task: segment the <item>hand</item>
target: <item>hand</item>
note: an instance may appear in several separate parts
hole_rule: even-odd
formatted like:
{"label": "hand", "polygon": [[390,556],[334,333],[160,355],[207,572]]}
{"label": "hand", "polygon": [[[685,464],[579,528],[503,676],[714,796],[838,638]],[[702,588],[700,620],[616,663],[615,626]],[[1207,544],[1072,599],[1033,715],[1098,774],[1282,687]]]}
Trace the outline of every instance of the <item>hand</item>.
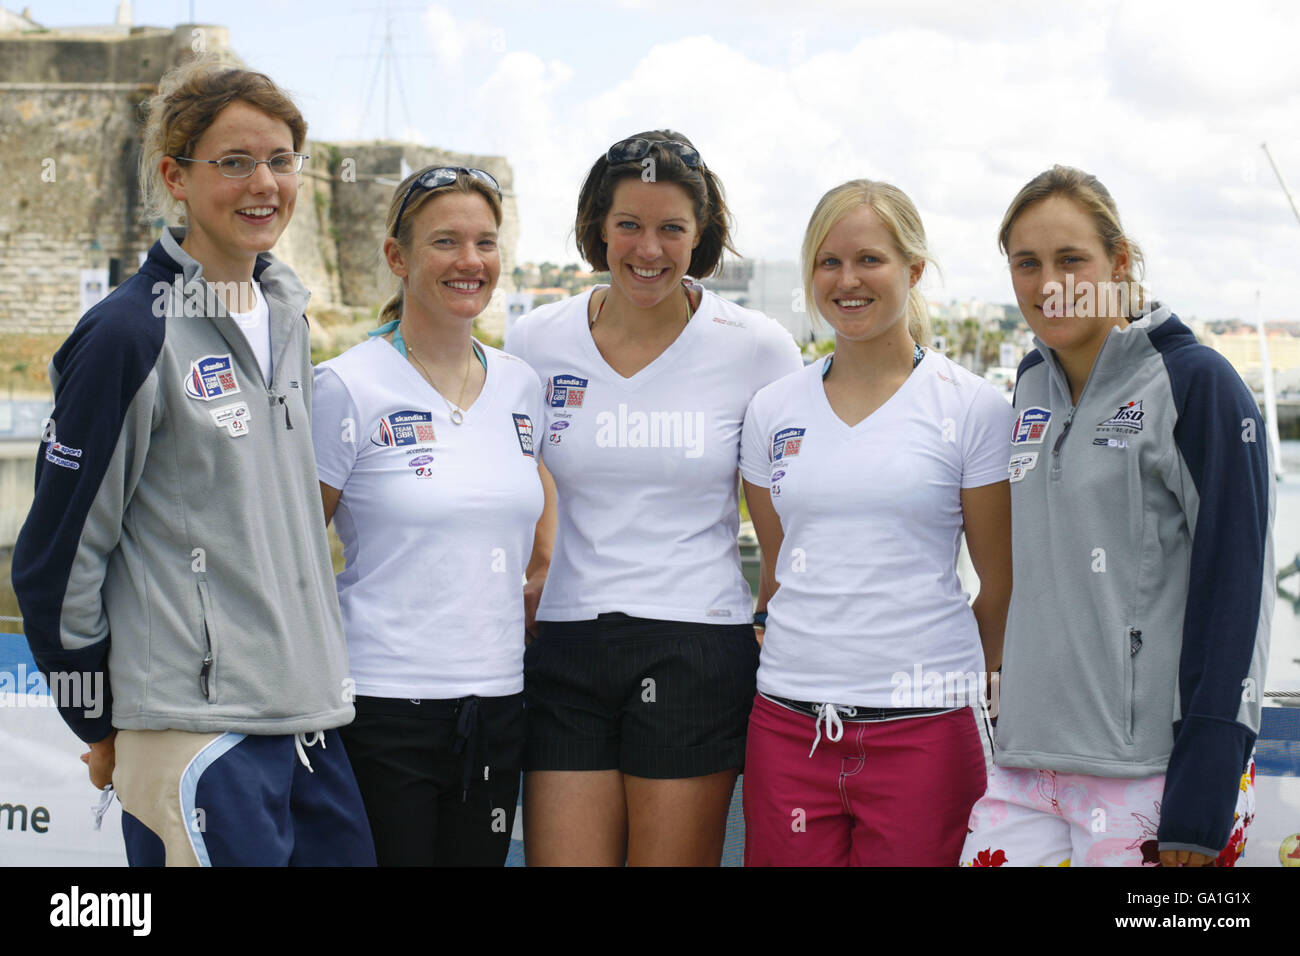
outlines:
{"label": "hand", "polygon": [[1216,858],[1193,851],[1180,850],[1176,851],[1160,851],[1160,866],[1165,867],[1201,867],[1211,865]]}
{"label": "hand", "polygon": [[81,756],[82,762],[88,764],[91,783],[101,791],[111,784],[115,763],[115,743],[116,729],[103,740],[89,744],[90,750]]}
{"label": "hand", "polygon": [[525,632],[525,641],[527,645],[530,641],[537,636],[536,615],[547,575],[545,571],[541,571],[528,578],[524,586]]}

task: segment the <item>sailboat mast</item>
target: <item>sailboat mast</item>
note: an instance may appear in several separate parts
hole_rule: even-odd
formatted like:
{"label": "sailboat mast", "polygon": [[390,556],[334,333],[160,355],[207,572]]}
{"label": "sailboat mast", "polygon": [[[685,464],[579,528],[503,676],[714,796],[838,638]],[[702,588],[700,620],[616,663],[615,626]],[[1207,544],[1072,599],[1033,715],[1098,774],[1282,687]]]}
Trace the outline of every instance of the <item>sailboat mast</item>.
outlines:
{"label": "sailboat mast", "polygon": [[[1275,475],[1280,479],[1283,475],[1275,391],[1271,365],[1263,321],[1260,294],[1257,289],[1256,294],[1255,320],[1259,338],[1261,359],[1262,379],[1265,406],[1266,426]],[[1260,145],[1269,161],[1296,218],[1300,223],[1300,212],[1285,181],[1265,142]]]}

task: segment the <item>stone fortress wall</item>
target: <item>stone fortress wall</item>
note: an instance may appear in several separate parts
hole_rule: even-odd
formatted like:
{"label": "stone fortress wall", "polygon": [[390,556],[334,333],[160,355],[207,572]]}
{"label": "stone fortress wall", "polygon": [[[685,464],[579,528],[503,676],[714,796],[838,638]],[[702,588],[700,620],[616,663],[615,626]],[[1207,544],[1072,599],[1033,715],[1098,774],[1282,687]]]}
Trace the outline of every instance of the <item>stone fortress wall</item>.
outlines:
{"label": "stone fortress wall", "polygon": [[[107,267],[113,285],[132,275],[162,224],[141,222],[136,168],[140,145],[139,105],[154,92],[161,75],[199,50],[231,55],[228,30],[220,26],[188,24],[170,28],[124,26],[47,30],[0,10],[0,172],[6,188],[0,192],[0,334],[69,332],[81,315],[80,270]],[[403,159],[413,170],[430,164],[476,166],[490,171],[504,187],[500,292],[510,285],[518,227],[511,169],[503,157],[477,156],[417,145],[386,142],[334,144],[310,139],[303,150],[312,156],[304,168],[294,218],[273,252],[293,267],[313,294],[309,315],[315,309],[365,310],[382,305],[397,287],[379,257],[387,208]],[[505,323],[500,293],[479,321],[486,332],[500,335]]]}

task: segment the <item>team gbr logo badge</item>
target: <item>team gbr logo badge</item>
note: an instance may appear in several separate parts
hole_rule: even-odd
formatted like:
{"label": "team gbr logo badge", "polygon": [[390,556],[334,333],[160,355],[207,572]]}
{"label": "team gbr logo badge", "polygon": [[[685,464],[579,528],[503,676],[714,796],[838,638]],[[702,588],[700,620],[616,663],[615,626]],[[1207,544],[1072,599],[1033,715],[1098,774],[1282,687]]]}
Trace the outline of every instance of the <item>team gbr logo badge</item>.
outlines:
{"label": "team gbr logo badge", "polygon": [[772,441],[772,461],[786,460],[799,454],[802,442],[806,429],[793,427],[780,430],[774,434]]}
{"label": "team gbr logo badge", "polygon": [[534,445],[533,425],[529,416],[521,413],[513,413],[512,417],[521,449],[524,455],[535,458]]}
{"label": "team gbr logo badge", "polygon": [[402,410],[390,414],[381,418],[377,427],[370,439],[376,446],[399,447],[433,442],[435,438],[431,412],[418,410]]}
{"label": "team gbr logo badge", "polygon": [[548,385],[548,398],[550,407],[557,408],[575,408],[582,407],[588,383],[588,379],[572,375],[557,375],[550,378]]}
{"label": "team gbr logo badge", "polygon": [[1030,407],[1021,412],[1014,423],[1011,445],[1032,444],[1041,444],[1044,440],[1051,418],[1051,410],[1039,407]]}
{"label": "team gbr logo badge", "polygon": [[191,363],[190,371],[185,380],[185,391],[190,397],[206,401],[235,394],[241,391],[230,354],[204,356]]}
{"label": "team gbr logo badge", "polygon": [[1141,400],[1129,402],[1119,407],[1113,416],[1097,425],[1098,428],[1105,427],[1116,427],[1128,429],[1134,431],[1141,431],[1143,427],[1144,413]]}

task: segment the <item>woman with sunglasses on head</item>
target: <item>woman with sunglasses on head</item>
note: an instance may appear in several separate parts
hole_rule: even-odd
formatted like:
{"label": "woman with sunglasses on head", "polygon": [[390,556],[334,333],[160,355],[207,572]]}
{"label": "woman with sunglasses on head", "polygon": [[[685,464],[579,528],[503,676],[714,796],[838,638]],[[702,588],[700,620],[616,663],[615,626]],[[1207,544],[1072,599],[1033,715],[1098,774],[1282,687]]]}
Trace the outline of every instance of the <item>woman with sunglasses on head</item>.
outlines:
{"label": "woman with sunglasses on head", "polygon": [[1115,201],[1095,176],[1058,165],[1031,180],[1012,201],[999,232],[1018,303],[1038,346],[1021,362],[1014,401],[1019,414],[1010,447],[1015,587],[1009,614],[994,763],[987,794],[974,806],[962,859],[965,865],[1232,865],[1244,847],[1245,829],[1253,814],[1252,749],[1258,731],[1274,582],[1271,537],[1273,490],[1261,416],[1248,389],[1225,359],[1202,345],[1165,304],[1147,301],[1139,279],[1142,254],[1121,225]]}
{"label": "woman with sunglasses on head", "polygon": [[729,216],[718,180],[685,136],[656,130],[616,143],[594,163],[580,192],[576,225],[578,248],[595,270],[608,270],[611,284],[532,312],[512,328],[507,347],[531,364],[547,386],[544,454],[557,485],[559,517],[554,559],[538,613],[540,635],[527,650],[525,666],[530,722],[525,788],[526,852],[529,865],[719,864],[734,779],[743,762],[744,736],[757,660],[751,597],[742,575],[738,549],[737,461],[740,426],[748,400],[762,385],[800,367],[799,351],[786,331],[762,314],[734,306],[686,278],[712,275],[729,243]]}
{"label": "woman with sunglasses on head", "polygon": [[551,533],[540,522],[544,496],[535,443],[542,417],[540,380],[524,362],[473,340],[472,322],[488,305],[500,273],[498,230],[502,215],[500,187],[489,172],[439,166],[419,171],[398,186],[390,204],[382,253],[401,288],[385,307],[372,338],[316,369],[314,433],[326,520],[335,519],[347,563],[337,582],[356,689],[357,720],[343,732],[370,821],[380,865],[500,866],[505,863],[516,808],[524,742],[523,657],[525,635],[545,575]]}
{"label": "woman with sunglasses on head", "polygon": [[181,210],[185,227],[165,229],[138,272],[86,314],[51,363],[56,402],[37,472],[36,497],[14,554],[14,581],[34,656],[46,674],[110,680],[108,706],[62,712],[91,750],[85,757],[95,786],[112,784],[122,802],[127,858],[132,865],[306,865],[375,863],[357,788],[336,729],[352,720],[344,638],[334,594],[310,437],[311,370],[305,308],[309,295],[292,271],[269,255],[293,213],[307,125],[290,99],[265,75],[202,59],[165,76],[148,108],[140,175],[150,216]]}
{"label": "woman with sunglasses on head", "polygon": [[[988,672],[998,666],[1011,578],[1009,498],[1004,449],[1012,411],[991,385],[920,344],[928,340],[928,307],[917,286],[930,257],[917,208],[902,191],[886,183],[856,180],[828,191],[811,216],[802,247],[805,298],[835,331],[835,353],[757,393],[745,418],[741,457],[746,497],[763,552],[771,599],[749,731],[744,790],[747,865],[956,866],[970,808],[985,788],[985,763],[975,717]],[[957,576],[956,558],[963,529],[981,588],[972,607]]]}

